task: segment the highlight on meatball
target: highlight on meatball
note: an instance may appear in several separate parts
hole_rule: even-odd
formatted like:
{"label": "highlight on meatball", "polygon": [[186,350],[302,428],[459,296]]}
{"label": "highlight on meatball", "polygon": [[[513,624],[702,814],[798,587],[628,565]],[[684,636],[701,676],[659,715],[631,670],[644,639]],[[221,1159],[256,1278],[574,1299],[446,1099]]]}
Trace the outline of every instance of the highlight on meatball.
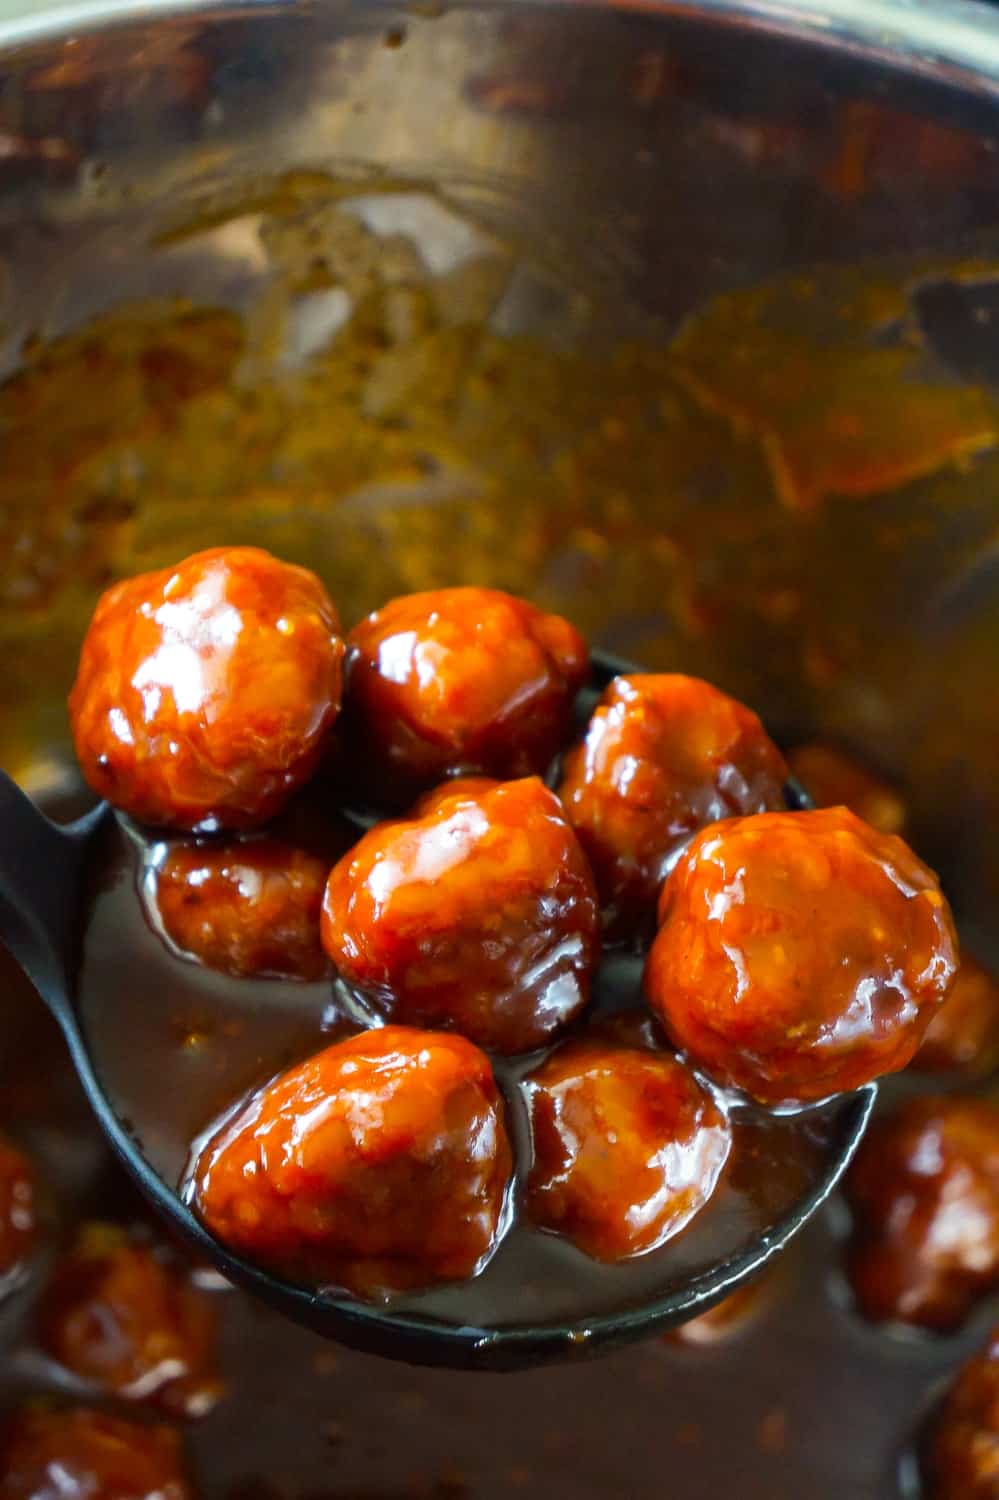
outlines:
{"label": "highlight on meatball", "polygon": [[0,1500],[141,1500],[193,1500],[178,1434],[168,1427],[132,1421],[86,1406],[62,1407],[39,1403],[27,1405],[13,1416],[0,1435]]}
{"label": "highlight on meatball", "polygon": [[797,746],[786,752],[790,769],[818,807],[844,805],[879,832],[901,835],[908,815],[904,799],[889,783],[838,747],[823,743],[810,743]]}
{"label": "highlight on meatball", "polygon": [[566,756],[558,792],[594,871],[610,939],[652,936],[657,902],[662,883],[683,844],[698,830],[720,819],[783,808],[788,766],[753,711],[707,683],[681,674],[634,674],[616,678],[601,697],[581,744]]}
{"label": "highlight on meatball", "polygon": [[35,1170],[26,1153],[0,1135],[0,1295],[5,1290],[4,1283],[8,1278],[15,1277],[26,1261],[35,1245],[38,1231]]}
{"label": "highlight on meatball", "polygon": [[501,591],[475,587],[456,587],[398,597],[370,615],[349,633],[344,731],[355,752],[355,766],[372,800],[397,809],[450,774],[481,774],[506,780],[544,772],[570,734],[573,696],[589,675],[587,644],[569,621]]}
{"label": "highlight on meatball", "polygon": [[219,842],[176,843],[168,848],[160,864],[147,870],[144,887],[153,922],[176,948],[210,968],[236,977],[265,976],[314,981],[329,973],[330,966],[320,940],[320,913],[330,863],[314,854],[269,837]]}
{"label": "highlight on meatball", "polygon": [[920,1072],[954,1072],[969,1078],[983,1078],[999,1067],[999,982],[965,951],[950,994],[932,1019],[911,1066]]}
{"label": "highlight on meatball", "polygon": [[123,1227],[103,1223],[84,1224],[72,1246],[57,1265],[42,1300],[39,1313],[39,1340],[44,1350],[64,1368],[109,1393],[128,1400],[151,1400],[171,1414],[186,1417],[203,1417],[217,1403],[222,1391],[214,1360],[218,1324],[213,1298],[192,1285],[187,1273],[148,1245],[133,1239]]}
{"label": "highlight on meatball", "polygon": [[343,645],[336,609],[316,575],[249,546],[209,549],[174,566],[119,582],[101,597],[85,638],[69,706],[76,752],[86,780],[95,792],[142,823],[191,829],[245,828],[271,818],[316,768],[340,707]]}
{"label": "highlight on meatball", "polygon": [[984,1350],[964,1364],[931,1420],[921,1446],[921,1466],[926,1500],[994,1500],[999,1490],[999,1331],[998,1327],[992,1333]]}
{"label": "highlight on meatball", "polygon": [[487,1057],[465,1038],[389,1025],[339,1042],[283,1074],[248,1101],[206,1144],[193,1167],[193,1199],[207,1227],[233,1250],[296,1280],[342,1287],[374,1301],[396,1292],[474,1276],[492,1253],[503,1229],[512,1158],[502,1104]]}
{"label": "highlight on meatball", "polygon": [[705,1206],[715,1189],[731,1146],[731,1127],[711,1095],[684,1064],[670,1053],[585,1038],[559,1046],[523,1083],[530,1114],[534,1156],[527,1189],[527,1211],[534,1224],[566,1236],[591,1257],[609,1263],[649,1252],[680,1233]]}
{"label": "highlight on meatball", "polygon": [[999,1287],[999,1107],[985,1099],[954,1096],[914,1098],[892,1116],[874,1121],[847,1176],[846,1191],[855,1222],[845,1268],[858,1310],[868,1321],[907,1323],[946,1333],[960,1325],[979,1300]]}
{"label": "highlight on meatball", "polygon": [[698,834],[669,876],[660,899],[660,928],[647,959],[644,982],[647,997],[675,1044],[720,1082],[741,1088],[766,1105],[794,1104],[852,1089],[907,1064],[950,987],[957,968],[957,941],[949,908],[934,875],[900,839],[876,832],[843,807],[810,812],[773,813],[722,822]]}
{"label": "highlight on meatball", "polygon": [[448,783],[418,803],[411,818],[377,825],[333,868],[326,890],[322,922],[323,943],[342,979],[396,1022],[458,1030],[482,1046],[508,1053],[530,1050],[547,1042],[586,1007],[599,948],[597,900],[589,868],[557,798],[536,777],[502,783],[476,779]]}

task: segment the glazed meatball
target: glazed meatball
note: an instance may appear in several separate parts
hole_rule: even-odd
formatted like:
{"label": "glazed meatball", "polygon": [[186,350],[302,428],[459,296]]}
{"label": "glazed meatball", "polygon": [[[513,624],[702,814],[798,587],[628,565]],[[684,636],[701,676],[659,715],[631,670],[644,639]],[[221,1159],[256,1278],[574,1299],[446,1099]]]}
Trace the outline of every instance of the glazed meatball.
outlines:
{"label": "glazed meatball", "polygon": [[37,1231],[35,1174],[31,1163],[25,1154],[10,1142],[0,1136],[0,1292],[3,1279],[15,1273],[29,1255],[35,1242]]}
{"label": "glazed meatball", "polygon": [[697,830],[722,818],[783,808],[787,765],[753,712],[707,683],[685,675],[634,675],[616,678],[605,692],[590,721],[583,742],[566,757],[558,793],[593,868],[603,907],[606,933],[612,940],[652,936],[659,888],[682,845]]}
{"label": "glazed meatball", "polygon": [[933,1018],[912,1064],[918,1071],[952,1071],[971,1077],[983,1077],[999,1066],[999,983],[973,959],[965,954],[950,994]]}
{"label": "glazed meatball", "polygon": [[906,808],[903,799],[888,783],[841,750],[831,745],[815,743],[797,746],[788,752],[787,757],[791,770],[817,805],[823,807],[843,805],[880,832],[901,835],[906,821]]}
{"label": "glazed meatball", "polygon": [[697,836],[666,881],[660,903],[660,927],[644,971],[647,997],[674,1042],[720,1081],[744,1089],[764,1104],[777,1105],[819,1099],[905,1066],[957,972],[957,944],[949,909],[933,874],[900,839],[876,832],[843,807],[812,812],[767,814],[720,823]]}
{"label": "glazed meatball", "polygon": [[926,1500],[995,1500],[999,1493],[999,1329],[995,1329],[984,1352],[964,1364],[931,1423],[923,1447],[922,1466]]}
{"label": "glazed meatball", "polygon": [[752,1281],[745,1283],[706,1311],[673,1328],[664,1338],[668,1343],[700,1347],[722,1343],[742,1333],[762,1315],[775,1295],[774,1272],[771,1268]]}
{"label": "glazed meatball", "polygon": [[529,1050],[543,1044],[585,1007],[598,950],[598,908],[590,870],[557,798],[535,777],[507,783],[473,780],[449,783],[417,804],[412,819],[381,824],[368,833],[332,871],[324,898],[322,940],[342,979],[398,1022],[456,1029],[483,1046],[507,1053]]}
{"label": "glazed meatball", "polygon": [[897,1321],[947,1332],[960,1324],[976,1301],[999,1286],[999,1107],[985,1100],[957,1097],[910,1100],[892,1118],[876,1121],[863,1142],[847,1179],[847,1194],[855,1219],[846,1266],[859,1311],[872,1322]]}
{"label": "glazed meatball", "polygon": [[243,828],[268,820],[315,770],[340,704],[343,647],[336,610],[316,576],[252,547],[202,551],[174,567],[123,581],[102,595],[85,638],[69,706],[76,752],[85,777],[94,791],[141,822],[192,829]]}
{"label": "glazed meatball", "polygon": [[382,805],[398,808],[451,773],[480,773],[503,779],[543,773],[570,733],[573,696],[588,676],[588,652],[583,638],[567,621],[502,592],[463,586],[396,598],[349,633],[344,728],[355,749],[356,769],[369,796]]}
{"label": "glazed meatball", "polygon": [[382,1299],[395,1291],[473,1276],[492,1251],[501,1230],[512,1159],[500,1099],[486,1055],[461,1037],[390,1026],[343,1040],[285,1073],[250,1100],[205,1146],[194,1168],[195,1201],[207,1226],[234,1250],[294,1278],[342,1286],[365,1298]]}
{"label": "glazed meatball", "polygon": [[190,1500],[193,1492],[187,1480],[179,1438],[172,1429],[130,1421],[87,1407],[55,1408],[40,1405],[26,1407],[12,1419],[0,1439],[0,1500]]}
{"label": "glazed meatball", "polygon": [[534,1156],[527,1192],[528,1213],[535,1224],[571,1238],[585,1253],[601,1261],[617,1261],[653,1250],[683,1230],[711,1198],[732,1143],[729,1123],[711,1096],[685,1065],[669,1053],[586,1038],[560,1046],[523,1084],[530,1114]]}
{"label": "glazed meatball", "polygon": [[216,1403],[222,1391],[213,1363],[217,1321],[212,1298],[194,1288],[186,1274],[118,1226],[96,1223],[83,1227],[74,1245],[57,1266],[42,1301],[39,1318],[40,1345],[65,1368],[109,1393],[131,1400],[151,1399],[173,1414],[190,1417],[205,1415]]}
{"label": "glazed meatball", "polygon": [[321,979],[330,968],[320,941],[320,914],[329,865],[324,859],[272,838],[173,845],[160,865],[147,873],[146,892],[153,920],[175,947],[211,968],[237,977],[274,976],[308,981]]}

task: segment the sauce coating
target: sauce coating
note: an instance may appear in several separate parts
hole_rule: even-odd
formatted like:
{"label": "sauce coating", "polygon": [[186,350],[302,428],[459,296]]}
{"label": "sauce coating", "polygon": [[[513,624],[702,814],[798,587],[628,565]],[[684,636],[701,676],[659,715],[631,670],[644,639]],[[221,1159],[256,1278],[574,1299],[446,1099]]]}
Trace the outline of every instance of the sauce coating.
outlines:
{"label": "sauce coating", "polygon": [[474,1275],[492,1251],[501,1230],[512,1159],[501,1101],[487,1057],[464,1038],[391,1026],[340,1041],[282,1075],[242,1106],[202,1148],[193,1169],[193,1199],[208,1227],[232,1248],[287,1275],[344,1287],[372,1300],[396,1291]]}
{"label": "sauce coating", "polygon": [[270,976],[315,981],[327,974],[330,967],[320,941],[320,911],[330,864],[319,856],[272,838],[238,841],[178,844],[169,847],[161,864],[148,873],[147,886],[155,919],[174,946],[211,968],[235,977]]}
{"label": "sauce coating", "polygon": [[601,1261],[617,1261],[652,1250],[679,1233],[706,1204],[715,1188],[732,1144],[729,1124],[711,1096],[684,1064],[670,1054],[586,1038],[560,1046],[525,1080],[524,1089],[530,1112],[534,1157],[527,1190],[527,1209],[535,1224],[571,1238],[583,1251]]}
{"label": "sauce coating", "polygon": [[900,835],[905,827],[907,811],[903,798],[889,783],[838,747],[823,743],[798,745],[787,752],[787,759],[791,769],[818,807],[845,805],[860,818],[881,832]]}
{"label": "sauce coating", "polygon": [[222,1394],[213,1359],[218,1320],[212,1299],[192,1285],[186,1273],[157,1255],[149,1245],[131,1242],[128,1233],[114,1224],[93,1223],[82,1226],[72,1247],[56,1267],[40,1306],[39,1339],[43,1348],[66,1369],[113,1395],[130,1400],[154,1400],[158,1406],[176,1416],[199,1417],[210,1411]]}
{"label": "sauce coating", "polygon": [[252,547],[215,548],[193,555],[176,566],[119,582],[101,596],[85,638],[68,708],[80,767],[92,790],[142,823],[189,828],[249,827],[271,818],[315,769],[340,706],[343,647],[336,610],[317,576]]}
{"label": "sauce coating", "polygon": [[647,998],[676,1044],[720,1081],[740,1087],[767,1105],[819,1099],[906,1066],[949,988],[957,967],[957,945],[951,914],[934,875],[901,840],[873,830],[843,807],[812,812],[768,814],[721,823],[697,836],[668,878],[660,902],[661,927],[648,957],[644,980]]}
{"label": "sauce coating", "polygon": [[344,730],[353,747],[356,770],[374,801],[397,809],[451,773],[479,773],[504,779],[543,773],[570,733],[573,696],[588,676],[589,660],[585,640],[569,622],[499,590],[459,586],[399,597],[367,617],[349,633]]}
{"label": "sauce coating", "polygon": [[526,1051],[543,1044],[581,1012],[589,999],[591,978],[599,950],[597,901],[590,870],[557,798],[535,777],[501,783],[474,778],[446,784],[417,803],[411,819],[378,824],[334,867],[327,886],[322,917],[322,942],[343,979],[400,1023],[455,1028],[481,1045],[503,1052]]}
{"label": "sauce coating", "polygon": [[636,674],[616,678],[606,690],[589,722],[583,742],[566,756],[558,792],[592,866],[602,902],[607,935],[614,939],[649,936],[654,929],[656,902],[663,881],[680,847],[695,831],[720,819],[783,808],[788,766],[753,711],[704,681],[679,674]]}
{"label": "sauce coating", "polygon": [[872,1322],[899,1321],[945,1332],[958,1327],[978,1300],[999,1285],[999,1107],[986,1100],[960,1097],[924,1097],[907,1102],[893,1117],[876,1121],[862,1143],[847,1180],[847,1196],[855,1218],[847,1263],[848,1276],[859,1311]]}
{"label": "sauce coating", "polygon": [[0,1279],[14,1274],[30,1254],[37,1236],[37,1220],[35,1174],[32,1164],[25,1154],[8,1140],[0,1135]]}
{"label": "sauce coating", "polygon": [[54,1408],[40,1405],[27,1406],[10,1421],[0,1440],[0,1497],[4,1500],[191,1500],[193,1492],[185,1473],[179,1437],[171,1428],[138,1423],[89,1407]]}
{"label": "sauce coating", "polygon": [[944,1071],[960,1073],[970,1078],[985,1077],[999,1065],[999,983],[967,953],[963,953],[960,968],[951,991],[931,1022],[911,1066],[920,1071]]}
{"label": "sauce coating", "polygon": [[994,1500],[999,1492],[999,1329],[995,1329],[985,1349],[962,1367],[931,1424],[923,1450],[923,1475],[927,1500]]}

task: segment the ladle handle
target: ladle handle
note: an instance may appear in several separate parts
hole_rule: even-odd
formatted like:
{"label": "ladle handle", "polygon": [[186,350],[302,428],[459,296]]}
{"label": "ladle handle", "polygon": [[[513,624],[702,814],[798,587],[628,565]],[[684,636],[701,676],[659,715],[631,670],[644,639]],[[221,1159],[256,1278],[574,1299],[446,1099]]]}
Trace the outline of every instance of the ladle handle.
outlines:
{"label": "ladle handle", "polygon": [[105,809],[99,808],[65,829],[51,822],[5,772],[0,771],[0,939],[34,984],[45,1002],[59,1017],[67,1002],[70,963],[75,931],[78,879],[87,839]]}

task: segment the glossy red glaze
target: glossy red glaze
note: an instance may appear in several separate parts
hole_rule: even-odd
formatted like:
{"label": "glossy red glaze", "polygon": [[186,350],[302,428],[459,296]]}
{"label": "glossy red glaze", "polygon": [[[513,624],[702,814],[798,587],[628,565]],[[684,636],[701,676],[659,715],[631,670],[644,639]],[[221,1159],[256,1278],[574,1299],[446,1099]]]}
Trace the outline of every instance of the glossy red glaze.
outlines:
{"label": "glossy red glaze", "polygon": [[27,1406],[12,1419],[0,1439],[0,1500],[191,1500],[193,1492],[185,1473],[179,1436],[169,1428],[130,1421],[89,1407],[52,1408]]}
{"label": "glossy red glaze", "polygon": [[797,745],[786,754],[790,769],[819,807],[844,805],[866,822],[883,833],[902,834],[906,820],[906,807],[903,798],[890,784],[839,748],[821,743]]}
{"label": "glossy red glaze", "polygon": [[323,944],[342,977],[397,1021],[459,1030],[480,1044],[505,1053],[540,1047],[584,1008],[598,951],[598,909],[590,870],[556,797],[535,777],[509,783],[474,780],[447,784],[418,804],[411,819],[381,824],[368,833],[333,869],[327,886],[322,919]]}
{"label": "glossy red glaze", "polygon": [[504,779],[543,773],[570,733],[573,695],[587,678],[589,662],[585,641],[569,622],[506,593],[485,588],[457,587],[395,598],[356,626],[349,634],[344,729],[354,748],[357,771],[372,797],[390,807],[402,807],[416,794],[452,773],[481,773]]}
{"label": "glossy red glaze", "polygon": [[501,1102],[487,1057],[462,1037],[389,1026],[339,1042],[287,1072],[249,1100],[204,1146],[194,1168],[196,1205],[209,1228],[233,1249],[294,1278],[341,1286],[373,1300],[395,1291],[473,1275],[494,1248],[501,1226],[512,1161]]}
{"label": "glossy red glaze", "polygon": [[75,746],[83,773],[95,792],[142,822],[187,828],[248,827],[270,818],[315,769],[340,705],[343,646],[336,610],[317,576],[256,548],[236,547],[203,551],[173,567],[120,582],[102,595],[85,638],[69,706]]}
{"label": "glossy red glaze", "polygon": [[923,1472],[925,1500],[995,1500],[999,1492],[999,1329],[995,1329],[984,1351],[963,1366],[932,1420],[923,1449]]}
{"label": "glossy red glaze", "polygon": [[30,1254],[37,1236],[37,1213],[35,1175],[31,1162],[23,1152],[6,1139],[0,1136],[0,1278],[6,1277],[17,1269]]}
{"label": "glossy red glaze", "polygon": [[906,1066],[949,988],[957,968],[957,945],[951,914],[934,875],[901,840],[876,832],[843,807],[804,813],[774,813],[720,823],[697,836],[666,881],[660,903],[660,929],[646,962],[645,993],[674,1041],[719,1081],[741,1087],[769,1106],[818,1099]]}
{"label": "glossy red glaze", "polygon": [[148,881],[153,916],[173,945],[213,969],[238,977],[263,975],[318,981],[331,968],[320,943],[320,914],[329,866],[325,859],[277,840],[265,839],[173,845]]}
{"label": "glossy red glaze", "polygon": [[571,1238],[586,1253],[602,1261],[616,1261],[652,1250],[682,1231],[711,1198],[732,1144],[727,1120],[711,1096],[684,1064],[668,1053],[585,1038],[559,1047],[523,1083],[531,1118],[534,1158],[527,1189],[527,1209],[534,1223]]}
{"label": "glossy red glaze", "polygon": [[604,694],[589,723],[584,741],[566,756],[559,794],[594,870],[609,936],[617,939],[652,934],[658,890],[680,846],[695,831],[722,818],[783,808],[788,767],[755,713],[702,680],[677,674],[637,674],[616,678]]}
{"label": "glossy red glaze", "polygon": [[214,1299],[194,1287],[186,1273],[157,1254],[150,1246],[131,1242],[126,1231],[114,1225],[94,1223],[82,1227],[73,1246],[57,1265],[42,1301],[39,1316],[39,1340],[46,1352],[66,1369],[108,1393],[129,1400],[150,1400],[176,1416],[199,1417],[211,1410],[222,1393],[214,1362],[217,1321]]}
{"label": "glossy red glaze", "polygon": [[999,1106],[984,1099],[953,1097],[923,1097],[906,1103],[893,1117],[876,1121],[869,1131],[850,1170],[846,1192],[855,1218],[847,1265],[848,1275],[859,1310],[872,1322],[901,1321],[943,1331],[957,1327],[979,1299],[999,1286]]}
{"label": "glossy red glaze", "polygon": [[956,979],[948,996],[933,1018],[912,1064],[918,1071],[957,1072],[969,1077],[982,1077],[992,1072],[999,1064],[999,982],[965,952]]}

